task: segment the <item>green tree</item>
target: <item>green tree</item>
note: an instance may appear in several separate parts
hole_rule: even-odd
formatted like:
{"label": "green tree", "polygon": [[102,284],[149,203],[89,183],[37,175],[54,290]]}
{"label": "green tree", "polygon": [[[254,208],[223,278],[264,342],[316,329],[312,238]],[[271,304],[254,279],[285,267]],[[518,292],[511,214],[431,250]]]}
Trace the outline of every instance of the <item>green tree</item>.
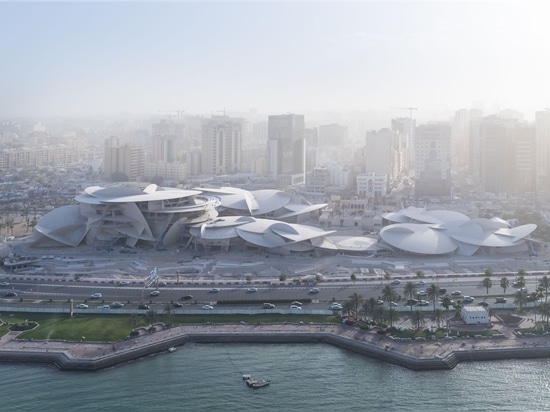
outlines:
{"label": "green tree", "polygon": [[423,278],[425,277],[425,273],[421,270],[418,270],[414,273],[416,273],[416,277],[419,278]]}
{"label": "green tree", "polygon": [[365,313],[365,317],[366,317],[370,314],[373,319],[374,319],[374,312],[376,305],[376,300],[374,297],[370,297],[367,301],[364,302],[363,307],[363,312]]}
{"label": "green tree", "polygon": [[362,295],[361,295],[357,293],[353,293],[353,294],[349,296],[349,299],[352,304],[354,311],[357,316],[359,309],[359,308],[363,303],[364,300]]}
{"label": "green tree", "polygon": [[427,298],[432,301],[433,305],[433,309],[435,312],[436,308],[436,301],[438,298],[438,294],[439,288],[433,282],[426,290],[427,294]]}
{"label": "green tree", "polygon": [[521,312],[525,303],[526,303],[527,298],[526,294],[521,291],[518,290],[515,294],[514,292],[514,304],[519,306],[519,311]]}
{"label": "green tree", "polygon": [[425,322],[425,316],[424,312],[417,310],[416,310],[410,314],[408,318],[416,329],[417,331],[421,330],[419,329],[424,326]]}
{"label": "green tree", "polygon": [[441,323],[441,321],[444,315],[442,310],[438,308],[439,309],[435,309],[432,316],[431,317],[432,321],[436,321],[437,323],[437,327],[439,330]]}
{"label": "green tree", "polygon": [[352,281],[352,282],[356,283],[355,282],[357,279],[357,277],[355,273],[352,273],[350,276],[350,278]]}
{"label": "green tree", "polygon": [[[412,300],[414,295],[416,294],[416,286],[414,282],[410,281],[409,281],[405,284],[404,289],[404,295],[408,297],[409,300]],[[412,311],[412,304],[410,307],[411,313]]]}
{"label": "green tree", "polygon": [[279,281],[281,282],[285,282],[287,279],[287,275],[282,273],[279,276]]}
{"label": "green tree", "polygon": [[154,323],[155,322],[157,313],[156,312],[154,309],[151,309],[146,312],[146,316],[149,322],[149,323],[151,327]]}
{"label": "green tree", "polygon": [[516,280],[516,284],[517,284],[519,288],[521,288],[525,287],[526,282],[525,278],[526,272],[524,269],[520,269],[518,272],[518,276]]}
{"label": "green tree", "polygon": [[[492,282],[491,278],[487,276],[487,277],[484,278],[482,283],[484,288],[486,288],[486,295],[488,295],[489,290],[492,286]],[[488,268],[487,270],[489,270]]]}
{"label": "green tree", "polygon": [[167,324],[169,325],[171,324],[171,320],[173,313],[173,308],[171,303],[167,303],[164,307],[164,313],[166,316],[167,320]]}
{"label": "green tree", "polygon": [[509,279],[506,277],[502,277],[500,280],[500,286],[503,290],[503,293],[506,294],[506,289],[509,287],[510,283]]}
{"label": "green tree", "polygon": [[547,302],[543,302],[538,308],[539,313],[541,314],[542,320],[544,322],[548,325],[550,316],[550,304]]}
{"label": "green tree", "polygon": [[445,308],[445,315],[447,327],[448,329],[448,311],[449,309],[452,305],[452,300],[450,296],[448,295],[446,295],[442,297],[441,300],[442,301],[441,306]]}
{"label": "green tree", "polygon": [[343,311],[347,316],[350,316],[352,313],[355,307],[353,302],[349,299],[345,301],[344,301],[342,305]]}
{"label": "green tree", "polygon": [[544,289],[545,302],[547,302],[548,292],[549,287],[550,289],[550,278],[546,275],[539,280],[539,286]]}
{"label": "green tree", "polygon": [[382,290],[382,300],[383,300],[388,303],[390,311],[389,310],[390,318],[390,326],[393,326],[393,319],[392,312],[395,312],[391,306],[391,302],[393,301],[397,301],[399,296],[393,285],[389,284],[386,284]]}

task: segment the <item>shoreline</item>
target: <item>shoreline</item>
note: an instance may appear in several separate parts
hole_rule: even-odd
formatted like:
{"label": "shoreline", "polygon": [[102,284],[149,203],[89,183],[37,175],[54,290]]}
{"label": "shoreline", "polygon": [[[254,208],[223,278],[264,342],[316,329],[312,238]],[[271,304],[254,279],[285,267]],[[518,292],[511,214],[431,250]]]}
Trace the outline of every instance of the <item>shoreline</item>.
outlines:
{"label": "shoreline", "polygon": [[159,353],[168,352],[169,348],[182,346],[189,343],[222,343],[327,344],[416,371],[451,370],[461,362],[516,359],[550,358],[550,336],[515,338],[506,337],[490,338],[463,338],[429,341],[404,341],[377,334],[372,330],[365,331],[343,325],[329,324],[286,324],[219,324],[182,325],[147,333],[115,342],[75,342],[44,340],[17,340],[18,332],[11,332],[0,338],[0,362],[35,363],[53,364],[62,371],[97,371],[113,367]]}

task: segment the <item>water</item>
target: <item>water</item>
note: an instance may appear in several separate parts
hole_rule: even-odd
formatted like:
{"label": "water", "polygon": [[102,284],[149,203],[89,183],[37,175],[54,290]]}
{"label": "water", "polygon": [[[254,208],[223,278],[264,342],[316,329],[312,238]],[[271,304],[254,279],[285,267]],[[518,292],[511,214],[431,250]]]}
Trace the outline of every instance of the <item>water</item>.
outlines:
{"label": "water", "polygon": [[[194,411],[262,411],[370,411],[374,410],[393,411],[531,411],[550,410],[550,360],[503,361],[462,364],[450,371],[415,372],[326,345],[278,345],[197,344],[180,347],[175,353],[165,353],[96,373],[62,372],[53,367],[40,365],[0,364],[0,410],[7,411]],[[258,379],[271,379],[271,385],[256,390],[246,387],[241,374],[249,374]]]}

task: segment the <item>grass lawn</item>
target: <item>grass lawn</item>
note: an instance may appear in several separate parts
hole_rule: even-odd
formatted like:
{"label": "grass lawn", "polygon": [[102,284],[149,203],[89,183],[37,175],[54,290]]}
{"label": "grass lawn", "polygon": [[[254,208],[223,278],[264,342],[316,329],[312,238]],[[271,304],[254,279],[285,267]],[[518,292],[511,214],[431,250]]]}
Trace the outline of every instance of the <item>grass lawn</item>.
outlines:
{"label": "grass lawn", "polygon": [[38,322],[39,326],[32,330],[26,331],[19,335],[19,339],[33,339],[40,340],[49,339],[73,341],[77,341],[84,337],[89,341],[95,341],[112,342],[120,340],[128,336],[135,327],[147,326],[152,322],[163,322],[170,325],[175,325],[189,323],[237,323],[241,322],[252,323],[272,323],[295,322],[335,323],[339,321],[336,316],[292,315],[275,314],[249,315],[174,315],[170,316],[157,314],[153,319],[147,316],[79,314],[71,318],[67,314],[21,313],[8,314],[1,314],[0,318],[4,323],[0,328],[0,336],[8,332],[8,323],[19,323],[27,320]]}

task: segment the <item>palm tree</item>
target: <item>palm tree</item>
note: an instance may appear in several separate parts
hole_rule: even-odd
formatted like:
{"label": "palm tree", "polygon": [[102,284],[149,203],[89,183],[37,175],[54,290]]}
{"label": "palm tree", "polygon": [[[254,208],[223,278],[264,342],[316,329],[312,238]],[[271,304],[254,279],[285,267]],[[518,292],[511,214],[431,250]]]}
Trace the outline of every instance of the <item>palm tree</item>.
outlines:
{"label": "palm tree", "polygon": [[370,297],[367,301],[364,302],[363,306],[363,310],[365,314],[366,317],[367,315],[367,314],[371,313],[373,318],[374,318],[374,310],[376,306],[376,300],[374,297]]}
{"label": "palm tree", "polygon": [[544,289],[545,303],[547,300],[548,294],[548,290],[550,287],[550,278],[546,275],[539,280],[539,286]]}
{"label": "palm tree", "polygon": [[156,312],[154,309],[151,309],[146,312],[146,315],[149,321],[150,326],[152,326],[154,324],[157,313]]}
{"label": "palm tree", "polygon": [[526,272],[524,269],[520,269],[518,272],[518,276],[516,280],[516,284],[517,284],[519,288],[521,288],[525,287],[526,282],[525,279]]}
{"label": "palm tree", "polygon": [[417,332],[425,323],[425,316],[424,312],[417,310],[410,314],[409,319],[416,328]]}
{"label": "palm tree", "polygon": [[550,304],[546,302],[545,302],[541,304],[538,309],[541,314],[543,322],[545,320],[546,325],[548,325],[550,316]]}
{"label": "palm tree", "polygon": [[519,306],[519,308],[520,312],[521,312],[526,301],[526,293],[525,295],[522,291],[518,290],[514,295],[514,301],[513,303]]}
{"label": "palm tree", "polygon": [[354,302],[348,299],[349,300],[344,301],[342,306],[343,308],[343,312],[347,314],[348,316],[352,313],[354,308],[355,308]]}
{"label": "palm tree", "polygon": [[353,294],[349,296],[349,300],[350,300],[353,306],[354,310],[356,314],[357,315],[359,308],[362,304],[364,300],[361,294],[354,293]]}
{"label": "palm tree", "polygon": [[452,307],[452,301],[450,296],[448,295],[446,295],[442,297],[441,302],[442,300],[441,306],[445,308],[446,315],[445,315],[447,326],[448,329],[448,311],[450,307],[451,305]]}
{"label": "palm tree", "polygon": [[392,284],[388,284],[386,285],[385,285],[382,291],[382,300],[387,301],[389,306],[390,312],[389,311],[390,317],[390,327],[394,326],[393,325],[393,319],[392,312],[394,312],[393,308],[391,306],[391,302],[394,301],[398,300],[399,295],[398,294]]}
{"label": "palm tree", "polygon": [[381,323],[383,321],[384,317],[384,308],[381,306],[376,306],[376,308],[374,310],[374,314],[373,319],[377,322]]}
{"label": "palm tree", "polygon": [[463,306],[461,300],[456,300],[455,302],[454,300],[453,306],[455,310],[456,315],[460,317],[461,315],[461,310]]}
{"label": "palm tree", "polygon": [[[405,284],[404,289],[404,294],[410,299],[408,300],[412,300],[416,292],[416,286],[414,282],[410,281],[409,281]],[[412,304],[410,307],[411,313],[412,311]]]}
{"label": "palm tree", "polygon": [[438,297],[438,292],[439,288],[433,282],[426,290],[428,299],[432,300],[434,312],[436,309],[435,304],[436,300]]}
{"label": "palm tree", "polygon": [[503,288],[504,294],[506,294],[506,289],[509,287],[510,283],[508,278],[506,277],[502,277],[500,280],[500,287]]}
{"label": "palm tree", "polygon": [[[483,287],[487,288],[486,289],[486,295],[488,295],[489,290],[492,286],[492,282],[491,278],[487,276],[483,280]],[[488,269],[489,270],[488,268],[486,271],[486,273]]]}
{"label": "palm tree", "polygon": [[443,313],[440,308],[436,309],[435,309],[432,316],[431,317],[432,320],[437,322],[437,326],[439,330],[441,322],[441,321],[443,317]]}
{"label": "palm tree", "polygon": [[167,324],[170,325],[170,320],[173,314],[172,312],[172,308],[173,308],[171,303],[167,303],[164,308],[164,314],[166,315],[167,319]]}

